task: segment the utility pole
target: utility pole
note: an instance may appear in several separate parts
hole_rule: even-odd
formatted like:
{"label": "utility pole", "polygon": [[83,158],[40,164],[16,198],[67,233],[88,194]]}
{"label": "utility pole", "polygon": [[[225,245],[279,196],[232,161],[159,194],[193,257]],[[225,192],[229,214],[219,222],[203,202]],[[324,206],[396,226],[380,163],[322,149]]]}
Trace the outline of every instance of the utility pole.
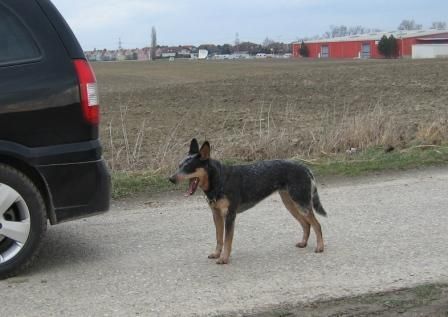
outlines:
{"label": "utility pole", "polygon": [[240,43],[239,34],[238,31],[235,35],[235,44],[236,52],[240,53],[239,52],[239,47]]}

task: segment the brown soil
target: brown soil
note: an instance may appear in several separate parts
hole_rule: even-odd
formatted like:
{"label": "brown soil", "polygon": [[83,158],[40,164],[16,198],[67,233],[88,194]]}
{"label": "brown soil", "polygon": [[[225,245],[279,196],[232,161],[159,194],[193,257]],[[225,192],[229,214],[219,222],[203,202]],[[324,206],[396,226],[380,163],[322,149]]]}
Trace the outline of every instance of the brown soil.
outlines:
{"label": "brown soil", "polygon": [[[172,62],[162,61],[152,62],[93,63],[100,84],[102,113],[102,124],[101,133],[106,157],[114,170],[156,169],[171,167],[184,152],[191,137],[210,140],[214,149],[214,155],[223,158],[245,160],[315,155],[321,151],[340,151],[347,146],[360,146],[390,142],[409,142],[415,138],[422,126],[431,125],[434,120],[447,117],[448,91],[445,84],[448,79],[448,60],[413,61],[409,60],[325,61],[267,60],[242,61],[178,61]],[[369,130],[356,140],[343,133],[349,123],[355,131],[366,123],[356,124],[356,119],[376,113],[370,120],[377,127],[388,126],[397,130],[391,138],[384,130],[377,136]],[[430,138],[437,138],[439,132],[430,130]],[[343,143],[331,144],[337,138],[347,139]],[[336,126],[340,126],[339,131],[327,132]],[[322,141],[328,133],[334,136]]]}

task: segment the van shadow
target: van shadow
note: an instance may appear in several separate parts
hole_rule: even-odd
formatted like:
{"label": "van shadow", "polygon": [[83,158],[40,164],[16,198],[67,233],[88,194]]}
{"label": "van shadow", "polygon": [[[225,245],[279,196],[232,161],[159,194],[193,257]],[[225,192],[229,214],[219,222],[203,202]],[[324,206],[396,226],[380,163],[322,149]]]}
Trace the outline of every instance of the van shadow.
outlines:
{"label": "van shadow", "polygon": [[37,259],[33,264],[28,271],[28,273],[32,274],[52,272],[66,269],[67,266],[71,267],[99,261],[104,258],[104,254],[108,254],[104,251],[104,246],[97,241],[88,237],[84,233],[68,230],[52,230],[52,229],[48,230]]}

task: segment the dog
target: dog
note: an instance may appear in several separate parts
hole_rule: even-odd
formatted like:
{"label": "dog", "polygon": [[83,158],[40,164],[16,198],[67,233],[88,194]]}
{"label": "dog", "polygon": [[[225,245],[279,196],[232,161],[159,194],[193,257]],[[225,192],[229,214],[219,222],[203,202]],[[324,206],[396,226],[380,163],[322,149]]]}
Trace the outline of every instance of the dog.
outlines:
{"label": "dog", "polygon": [[192,196],[199,187],[205,193],[208,204],[212,211],[216,232],[216,247],[214,252],[207,257],[211,259],[217,259],[217,264],[227,264],[231,253],[235,224],[236,215],[253,207],[258,203],[275,192],[279,192],[284,205],[303,228],[303,236],[301,241],[295,245],[299,248],[306,248],[310,233],[310,226],[314,230],[317,240],[316,253],[324,252],[324,245],[321,226],[314,215],[314,211],[323,216],[327,215],[320,201],[317,191],[315,178],[310,170],[305,166],[296,162],[285,160],[278,160],[262,161],[252,164],[227,166],[210,157],[211,148],[209,142],[205,141],[200,149],[197,140],[193,138],[187,156],[181,161],[177,170],[168,180],[175,184],[188,179],[189,185],[185,196]]}

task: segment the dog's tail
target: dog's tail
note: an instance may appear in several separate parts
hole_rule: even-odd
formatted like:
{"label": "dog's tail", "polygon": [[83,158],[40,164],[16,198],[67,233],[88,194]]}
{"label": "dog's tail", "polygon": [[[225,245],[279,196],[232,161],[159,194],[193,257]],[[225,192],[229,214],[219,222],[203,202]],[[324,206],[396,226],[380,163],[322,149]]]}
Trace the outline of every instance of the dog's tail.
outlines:
{"label": "dog's tail", "polygon": [[318,189],[314,186],[312,198],[313,207],[316,213],[320,214],[322,216],[326,217],[327,215],[327,214],[320,201],[319,196],[317,190]]}

